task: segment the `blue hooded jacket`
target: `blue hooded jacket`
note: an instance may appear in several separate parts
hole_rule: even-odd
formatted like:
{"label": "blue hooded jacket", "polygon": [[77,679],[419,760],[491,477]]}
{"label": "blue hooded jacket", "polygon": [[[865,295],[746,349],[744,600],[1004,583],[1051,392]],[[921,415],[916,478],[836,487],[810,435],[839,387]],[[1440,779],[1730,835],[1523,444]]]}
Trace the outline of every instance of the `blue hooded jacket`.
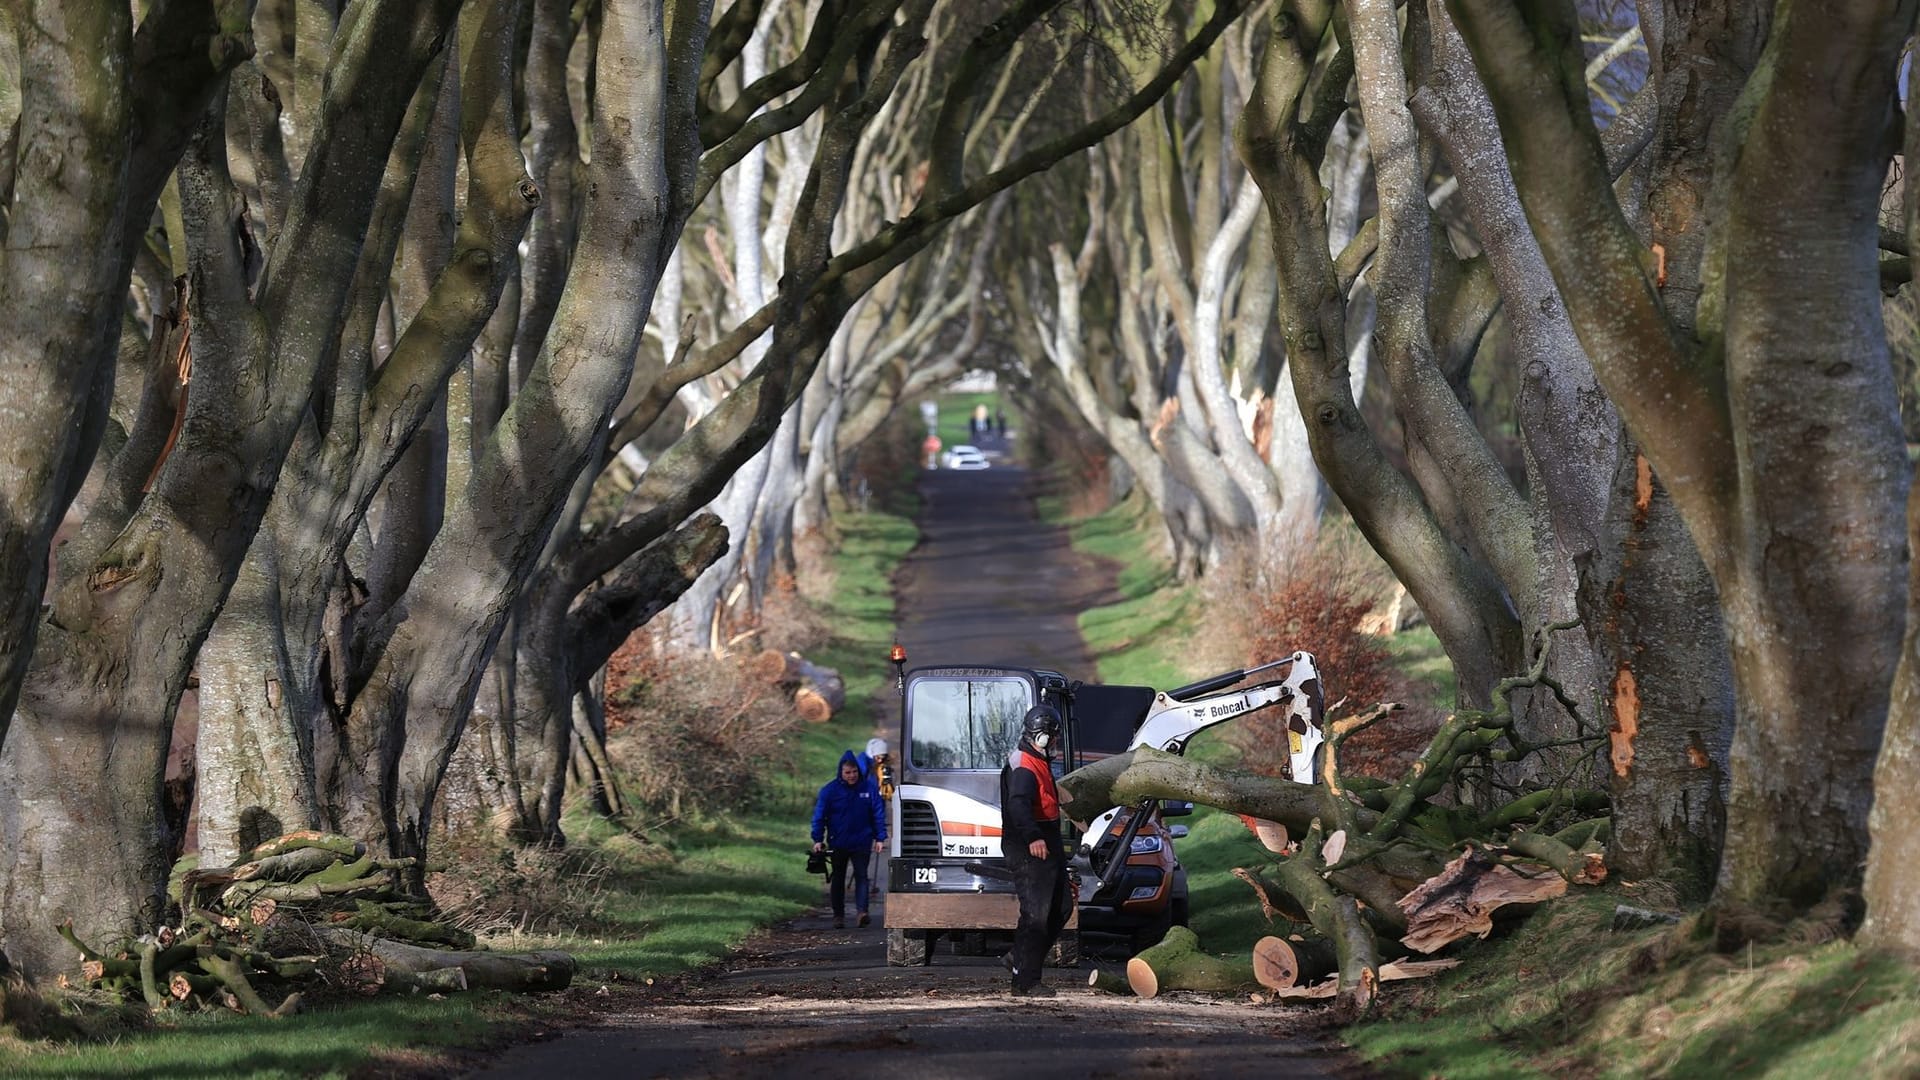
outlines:
{"label": "blue hooded jacket", "polygon": [[[840,779],[836,766],[836,777],[820,789],[812,818],[811,835],[814,842],[825,841],[830,848],[841,850],[867,849],[876,840],[884,842],[887,838],[885,805],[862,771],[860,779],[851,786]],[[859,768],[858,755],[848,749],[840,760],[841,767],[850,763]]]}

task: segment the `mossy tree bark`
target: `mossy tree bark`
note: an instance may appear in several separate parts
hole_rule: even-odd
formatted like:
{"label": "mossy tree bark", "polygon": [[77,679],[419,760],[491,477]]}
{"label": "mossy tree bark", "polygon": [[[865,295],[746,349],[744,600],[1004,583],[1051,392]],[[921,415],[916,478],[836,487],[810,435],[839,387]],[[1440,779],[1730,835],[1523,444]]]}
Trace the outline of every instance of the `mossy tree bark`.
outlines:
{"label": "mossy tree bark", "polygon": [[1690,332],[1674,319],[1652,261],[1615,199],[1579,72],[1584,65],[1572,5],[1515,6],[1488,0],[1449,0],[1489,89],[1526,212],[1597,375],[1678,507],[1716,582],[1729,636],[1737,713],[1726,840],[1714,899],[1726,906],[1804,904],[1857,878],[1865,853],[1873,761],[1887,716],[1890,675],[1899,654],[1906,547],[1902,515],[1909,483],[1880,309],[1877,204],[1889,157],[1896,57],[1913,26],[1913,4],[1886,0],[1833,13],[1806,3],[1782,3],[1721,141],[1728,149],[1707,202],[1721,208],[1705,247],[1697,320]]}
{"label": "mossy tree bark", "polygon": [[117,455],[101,455],[99,489],[79,534],[63,551],[52,617],[28,674],[14,729],[0,756],[0,831],[11,838],[0,899],[0,940],[30,971],[51,972],[71,962],[53,927],[68,917],[95,939],[124,935],[157,917],[168,866],[159,784],[174,711],[197,649],[238,571],[327,353],[327,329],[338,325],[362,234],[377,197],[380,177],[359,165],[385,159],[419,79],[443,41],[457,4],[369,4],[332,58],[332,91],[321,105],[312,161],[289,206],[282,253],[250,294],[245,279],[226,164],[223,95],[217,93],[181,165],[180,192],[191,262],[194,386],[178,441],[155,475],[161,441],[136,426]]}

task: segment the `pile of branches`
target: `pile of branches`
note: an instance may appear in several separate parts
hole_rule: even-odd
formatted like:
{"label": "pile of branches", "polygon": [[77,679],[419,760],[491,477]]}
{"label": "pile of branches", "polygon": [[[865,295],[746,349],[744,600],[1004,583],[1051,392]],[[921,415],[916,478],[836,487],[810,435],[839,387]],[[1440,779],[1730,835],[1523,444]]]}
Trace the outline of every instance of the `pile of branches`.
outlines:
{"label": "pile of branches", "polygon": [[258,846],[233,867],[203,868],[193,854],[176,864],[169,892],[179,914],[178,922],[110,949],[98,949],[81,940],[68,922],[59,930],[82,955],[81,978],[85,987],[144,1002],[151,1010],[215,1008],[280,1018],[299,1010],[304,995],[323,988],[347,994],[454,992],[484,987],[520,991],[562,990],[571,981],[575,960],[563,951],[508,954],[474,950],[474,935],[438,919],[431,903],[409,894],[405,879],[415,860],[378,858],[351,837],[312,831],[287,834]]}
{"label": "pile of branches", "polygon": [[[1063,810],[1083,822],[1114,806],[1139,806],[1153,799],[1186,799],[1242,815],[1276,859],[1264,867],[1239,867],[1234,873],[1251,886],[1269,919],[1289,919],[1303,931],[1285,940],[1296,978],[1320,965],[1298,957],[1325,957],[1331,977],[1319,986],[1270,987],[1281,998],[1332,997],[1342,1019],[1356,1018],[1371,1009],[1383,976],[1382,956],[1438,953],[1454,942],[1491,933],[1495,911],[1563,895],[1569,886],[1598,885],[1607,875],[1603,846],[1609,836],[1606,796],[1565,782],[1516,793],[1487,809],[1456,797],[1461,779],[1559,747],[1585,748],[1602,737],[1594,733],[1551,745],[1532,745],[1515,730],[1510,695],[1524,688],[1546,688],[1579,721],[1578,708],[1546,673],[1545,635],[1528,674],[1500,682],[1491,710],[1461,709],[1443,723],[1420,755],[1395,782],[1342,778],[1339,755],[1344,741],[1400,708],[1390,703],[1330,724],[1321,773],[1311,786],[1203,764],[1149,748],[1135,749],[1070,773],[1059,781]],[[1251,967],[1263,963],[1257,948]]]}

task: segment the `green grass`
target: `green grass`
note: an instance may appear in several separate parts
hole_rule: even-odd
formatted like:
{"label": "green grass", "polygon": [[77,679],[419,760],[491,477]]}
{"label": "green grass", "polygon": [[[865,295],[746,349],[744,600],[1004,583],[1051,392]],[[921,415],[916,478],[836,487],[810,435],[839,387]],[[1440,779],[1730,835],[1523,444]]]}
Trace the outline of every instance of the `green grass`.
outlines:
{"label": "green grass", "polygon": [[1041,498],[1042,519],[1066,526],[1074,549],[1116,561],[1119,602],[1085,611],[1078,618],[1082,635],[1094,657],[1101,682],[1171,688],[1202,674],[1191,670],[1179,645],[1192,633],[1197,605],[1192,589],[1177,582],[1157,544],[1153,511],[1145,499],[1136,495],[1095,516],[1077,520],[1065,520],[1058,496]]}
{"label": "green grass", "polygon": [[383,999],[369,1004],[322,1009],[280,1020],[217,1014],[183,1015],[157,1028],[105,1042],[55,1050],[29,1049],[18,1044],[0,1044],[0,1075],[11,1077],[341,1077],[373,1062],[423,1062],[437,1049],[478,1045],[500,1037],[500,1021],[525,1020],[524,1011],[500,992],[476,992],[436,1002],[423,997]]}
{"label": "green grass", "polygon": [[1898,960],[1865,953],[1846,942],[1802,944],[1791,934],[1779,942],[1725,956],[1707,950],[1693,920],[1674,927],[1615,933],[1608,928],[1615,903],[1643,903],[1628,887],[1584,891],[1544,907],[1507,938],[1467,946],[1462,967],[1426,984],[1393,984],[1382,1018],[1348,1029],[1349,1044],[1391,1075],[1469,1080],[1555,1076],[1644,1077],[1892,1078],[1920,1075],[1920,976]]}
{"label": "green grass", "polygon": [[[815,659],[840,670],[847,683],[848,707],[830,723],[806,728],[794,738],[791,774],[778,778],[757,808],[722,818],[683,821],[648,829],[655,846],[645,847],[608,822],[583,812],[568,817],[567,830],[573,845],[596,852],[607,868],[605,917],[590,932],[565,936],[492,940],[495,949],[564,948],[581,963],[575,986],[675,975],[722,959],[754,932],[820,902],[820,884],[803,869],[813,794],[830,777],[843,749],[862,747],[874,729],[872,701],[890,671],[885,659],[893,628],[891,573],[918,536],[910,520],[877,513],[842,517],[833,588],[823,605],[838,635]],[[58,1046],[0,1040],[0,1075],[30,1077],[100,1076],[259,1077],[344,1076],[365,1066],[446,1064],[436,1051],[497,1041],[559,1008],[552,1000],[488,992],[458,995],[437,1002],[421,998],[383,998],[359,1004],[323,1007],[283,1021],[210,1014],[163,1016],[152,1029],[127,1031],[110,1041]]]}
{"label": "green grass", "polygon": [[1457,679],[1452,664],[1431,627],[1424,623],[1386,638],[1382,642],[1400,671],[1432,689],[1431,703],[1443,712],[1450,712],[1455,706]]}

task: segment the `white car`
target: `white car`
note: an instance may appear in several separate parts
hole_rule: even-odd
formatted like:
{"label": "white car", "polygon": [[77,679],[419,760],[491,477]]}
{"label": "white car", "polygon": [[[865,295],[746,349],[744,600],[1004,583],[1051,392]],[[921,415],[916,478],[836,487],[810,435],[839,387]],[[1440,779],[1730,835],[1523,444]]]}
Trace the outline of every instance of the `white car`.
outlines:
{"label": "white car", "polygon": [[981,451],[971,445],[956,445],[943,454],[945,468],[962,471],[975,471],[990,468],[989,463]]}

